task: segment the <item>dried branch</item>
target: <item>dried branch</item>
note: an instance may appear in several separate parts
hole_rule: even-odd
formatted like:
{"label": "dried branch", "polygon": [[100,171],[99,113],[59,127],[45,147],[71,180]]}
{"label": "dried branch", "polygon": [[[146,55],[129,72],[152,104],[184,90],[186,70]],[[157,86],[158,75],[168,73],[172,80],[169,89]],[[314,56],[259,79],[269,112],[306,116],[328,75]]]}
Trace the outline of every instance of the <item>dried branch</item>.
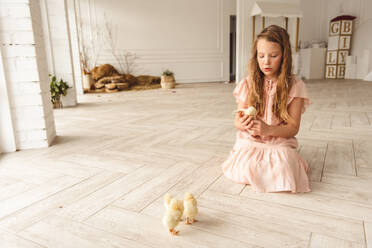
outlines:
{"label": "dried branch", "polygon": [[[84,74],[87,74],[92,68],[96,66],[99,57],[102,49],[103,43],[99,38],[101,33],[102,28],[100,26],[92,27],[92,33],[91,33],[83,28],[83,21],[80,15],[77,21],[78,36],[78,40],[80,52],[79,51],[80,63]],[[96,37],[98,42],[94,46],[93,37]]]}
{"label": "dried branch", "polygon": [[136,67],[136,59],[139,57],[134,53],[133,53],[123,50],[118,50],[116,46],[117,44],[116,27],[113,27],[112,22],[107,19],[106,14],[104,14],[105,31],[106,35],[106,44],[108,44],[110,49],[113,56],[116,60],[120,68],[120,71],[123,73],[129,74],[133,72],[135,67]]}
{"label": "dried branch", "polygon": [[136,67],[137,67],[136,62],[137,57],[138,59],[137,54],[126,51],[116,51],[115,50],[114,55],[118,62],[120,68],[123,73],[129,74],[133,73]]}

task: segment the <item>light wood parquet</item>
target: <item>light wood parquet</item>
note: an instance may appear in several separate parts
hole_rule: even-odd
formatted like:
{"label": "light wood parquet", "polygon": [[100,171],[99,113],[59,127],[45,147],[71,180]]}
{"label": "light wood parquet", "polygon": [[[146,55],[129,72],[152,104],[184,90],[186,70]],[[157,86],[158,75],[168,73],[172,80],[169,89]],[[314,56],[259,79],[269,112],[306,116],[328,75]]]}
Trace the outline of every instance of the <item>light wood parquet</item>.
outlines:
{"label": "light wood parquet", "polygon": [[[235,84],[212,83],[180,84],[173,90],[158,89],[154,90],[105,94],[92,94],[79,96],[79,103],[77,107],[54,110],[57,133],[56,142],[49,148],[28,150],[0,155],[0,248],[80,247],[266,247],[331,248],[356,247],[372,248],[372,93],[372,83],[355,80],[313,80],[306,83],[312,103],[303,116],[300,131],[297,136],[300,145],[298,151],[309,162],[312,192],[304,194],[278,193],[256,193],[248,186],[232,183],[222,175],[221,164],[228,155],[234,142],[233,111],[236,107],[232,94]],[[186,190],[195,194],[199,204],[199,221],[190,226],[181,223],[178,228],[180,232],[178,237],[171,237],[160,223],[164,212],[162,198],[166,191],[181,199]]]}

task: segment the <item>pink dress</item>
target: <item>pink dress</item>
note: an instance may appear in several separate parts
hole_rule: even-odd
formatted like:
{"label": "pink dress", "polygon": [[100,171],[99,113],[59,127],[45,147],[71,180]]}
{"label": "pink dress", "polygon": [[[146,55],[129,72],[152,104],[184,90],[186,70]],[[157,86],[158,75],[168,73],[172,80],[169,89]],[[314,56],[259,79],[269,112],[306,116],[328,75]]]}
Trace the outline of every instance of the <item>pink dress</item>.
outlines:
{"label": "pink dress", "polygon": [[[267,137],[255,138],[245,131],[238,131],[236,137],[236,142],[228,158],[222,165],[223,172],[226,177],[231,180],[238,183],[249,184],[258,192],[277,192],[281,191],[302,192],[310,192],[308,173],[309,173],[309,168],[305,160],[298,154],[296,150],[298,143],[296,138]],[[273,100],[276,89],[276,81],[265,81],[264,93],[267,100],[264,113],[260,119],[269,125],[281,125],[280,120],[273,114],[272,109]],[[302,114],[310,103],[305,86],[303,81],[294,79],[294,82],[290,90],[287,105],[288,106],[295,97],[304,98],[304,103]],[[243,79],[236,87],[233,93],[237,102],[246,102],[249,88],[247,79]]]}

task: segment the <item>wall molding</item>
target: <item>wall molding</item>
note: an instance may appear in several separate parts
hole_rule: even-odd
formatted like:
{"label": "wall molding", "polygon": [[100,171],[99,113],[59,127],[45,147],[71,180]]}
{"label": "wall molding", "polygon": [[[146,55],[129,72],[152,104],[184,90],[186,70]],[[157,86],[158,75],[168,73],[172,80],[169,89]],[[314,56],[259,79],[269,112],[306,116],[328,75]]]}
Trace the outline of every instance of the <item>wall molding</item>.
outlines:
{"label": "wall molding", "polygon": [[[193,82],[209,82],[224,81],[224,61],[223,59],[217,60],[210,60],[206,59],[204,60],[194,60],[192,64],[194,65],[206,63],[213,64],[217,65],[218,69],[217,73],[213,75],[215,76],[209,77],[196,77],[192,75],[189,77],[176,76],[177,83],[178,82],[186,83]],[[151,65],[155,65],[159,64],[166,65],[171,63],[175,66],[182,64],[189,64],[191,61],[176,60],[168,61],[163,61],[156,60],[152,61],[145,61],[141,63],[137,66],[141,69],[141,65],[147,65],[147,71],[151,71],[152,68]],[[104,62],[107,63],[114,65],[113,66],[117,65],[117,60],[108,60]],[[140,75],[148,74],[149,73],[143,72],[140,73],[137,74]],[[159,71],[158,75],[160,76],[161,71]]]}
{"label": "wall molding", "polygon": [[[225,56],[216,54],[214,55],[212,54],[207,56],[199,55],[201,54],[195,55],[171,56],[161,55],[137,54],[138,58],[137,59],[138,61],[153,60],[162,60],[166,61],[175,60],[185,60],[189,61],[204,60],[223,59],[225,58]],[[100,56],[100,60],[109,59],[114,59],[114,57],[110,54],[104,54]]]}
{"label": "wall molding", "polygon": [[[184,49],[145,49],[133,48],[119,49],[124,50],[137,53],[137,52],[156,53],[178,53],[180,54],[191,51],[195,53],[201,52],[202,54],[207,53],[223,53],[223,44],[224,46],[223,37],[223,0],[216,0],[217,13],[216,24],[216,48],[210,48],[204,49],[206,48]],[[97,27],[97,12],[96,1],[100,0],[88,0],[89,8],[88,6],[89,11],[90,29],[90,35],[93,39],[94,47],[96,47],[97,41],[95,36],[94,38],[92,27]],[[108,50],[107,48],[102,50]]]}
{"label": "wall molding", "polygon": [[[223,64],[223,58],[219,59],[199,59],[201,60],[193,59],[186,60],[176,59],[167,59],[161,60],[157,59],[149,60],[145,60],[141,61],[141,64],[150,64],[169,63],[188,63],[192,62],[196,63],[205,62],[222,62]],[[111,63],[110,62],[114,64],[118,62],[114,59],[111,58],[107,60],[103,60],[106,61],[107,63]]]}

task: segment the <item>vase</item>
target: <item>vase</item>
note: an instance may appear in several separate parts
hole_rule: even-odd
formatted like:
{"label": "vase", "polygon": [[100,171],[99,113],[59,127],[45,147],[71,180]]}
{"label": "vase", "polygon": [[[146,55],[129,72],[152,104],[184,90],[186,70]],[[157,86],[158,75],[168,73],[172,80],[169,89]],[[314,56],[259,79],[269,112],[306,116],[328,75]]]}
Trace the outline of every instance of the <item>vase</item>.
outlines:
{"label": "vase", "polygon": [[162,88],[167,89],[175,88],[175,83],[176,85],[175,81],[174,76],[161,76],[161,84]]}
{"label": "vase", "polygon": [[93,84],[93,81],[92,76],[89,72],[89,74],[83,73],[83,78],[82,76],[83,84],[83,90],[84,92],[88,92],[91,88]]}
{"label": "vase", "polygon": [[53,108],[63,108],[62,101],[58,100],[56,100],[53,104]]}

